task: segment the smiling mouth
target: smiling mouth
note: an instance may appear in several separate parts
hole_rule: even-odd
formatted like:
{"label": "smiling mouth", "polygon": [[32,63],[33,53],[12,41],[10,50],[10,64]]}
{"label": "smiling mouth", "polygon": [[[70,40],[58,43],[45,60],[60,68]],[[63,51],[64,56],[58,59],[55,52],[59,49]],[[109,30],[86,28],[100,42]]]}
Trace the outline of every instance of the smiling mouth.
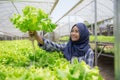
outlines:
{"label": "smiling mouth", "polygon": [[78,38],[75,36],[71,36],[71,38]]}
{"label": "smiling mouth", "polygon": [[74,40],[78,39],[76,37],[72,37],[73,41]]}

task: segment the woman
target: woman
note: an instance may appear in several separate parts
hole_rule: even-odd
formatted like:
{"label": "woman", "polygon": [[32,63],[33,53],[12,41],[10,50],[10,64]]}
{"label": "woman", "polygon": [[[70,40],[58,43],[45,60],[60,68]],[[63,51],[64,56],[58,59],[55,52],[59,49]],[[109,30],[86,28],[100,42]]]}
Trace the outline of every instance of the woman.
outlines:
{"label": "woman", "polygon": [[89,32],[86,26],[82,23],[79,23],[75,24],[72,28],[70,33],[70,37],[68,43],[66,44],[58,44],[43,38],[42,38],[36,34],[38,33],[36,32],[29,32],[29,33],[30,36],[34,36],[35,38],[38,42],[39,46],[43,49],[47,51],[62,51],[64,55],[64,56],[67,60],[71,62],[73,58],[77,57],[79,62],[82,60],[84,60],[89,66],[93,67],[94,58],[94,54],[92,49],[90,48],[89,41]]}

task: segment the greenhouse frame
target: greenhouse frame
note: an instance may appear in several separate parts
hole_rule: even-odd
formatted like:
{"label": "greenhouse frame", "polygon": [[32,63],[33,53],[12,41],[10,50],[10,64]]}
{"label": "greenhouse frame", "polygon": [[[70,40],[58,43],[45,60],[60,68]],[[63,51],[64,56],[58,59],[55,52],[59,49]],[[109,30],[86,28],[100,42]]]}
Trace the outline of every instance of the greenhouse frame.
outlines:
{"label": "greenhouse frame", "polygon": [[[22,45],[16,43],[20,41],[24,40],[29,39],[29,37],[28,32],[23,32],[21,31],[17,28],[15,26],[10,20],[13,16],[15,14],[23,15],[23,8],[26,6],[32,6],[36,8],[42,9],[49,17],[53,23],[57,25],[55,29],[51,32],[43,31],[37,31],[41,36],[46,38],[54,42],[59,43],[65,43],[67,42],[70,35],[71,29],[73,25],[79,22],[81,22],[85,24],[88,28],[90,33],[90,46],[92,46],[92,48],[95,54],[94,58],[94,66],[98,66],[98,69],[100,64],[99,61],[105,58],[110,58],[108,59],[112,60],[112,64],[109,64],[110,63],[108,60],[107,64],[111,66],[108,67],[113,67],[108,69],[113,69],[111,73],[111,75],[108,71],[109,74],[105,73],[105,75],[102,73],[103,65],[101,70],[100,68],[100,76],[102,74],[103,79],[94,79],[97,80],[120,80],[120,73],[119,75],[120,69],[120,36],[119,38],[120,32],[120,9],[119,11],[120,5],[120,0],[68,0],[70,1],[62,0],[0,0],[0,43],[1,47],[0,52],[0,63],[0,68],[6,68],[6,70],[2,69],[1,71],[0,69],[0,80],[6,80],[10,79],[13,80],[13,79],[17,80],[21,79],[25,80],[33,80],[38,78],[39,79],[46,80],[50,77],[51,80],[55,80],[53,79],[59,80],[63,79],[68,80],[74,80],[75,77],[76,79],[77,73],[71,77],[69,72],[69,78],[67,73],[68,67],[65,71],[60,63],[58,64],[54,62],[50,62],[52,65],[45,64],[44,67],[49,66],[49,70],[48,68],[45,70],[39,67],[36,68],[32,68],[31,67],[29,72],[27,72],[26,67],[31,66],[33,67],[34,62],[34,66],[38,66],[43,65],[43,64],[39,62],[42,54],[32,54],[32,52],[35,53],[40,53],[34,51],[36,50],[32,50],[32,51],[25,47],[23,47],[19,49],[20,48],[16,46],[20,46]],[[14,59],[18,60],[18,63],[25,65],[24,70],[20,68],[22,73],[25,70],[25,76],[19,73],[19,71],[17,74],[17,67],[20,67],[21,65],[16,67],[17,63],[17,62],[14,62]],[[7,70],[11,69],[8,73],[10,73],[11,72],[13,68],[9,67],[12,65],[12,67],[15,67],[16,72],[11,73],[15,74],[19,75],[19,77],[15,75],[15,76],[10,77],[10,74],[7,74]],[[18,52],[20,56],[20,58],[19,57],[13,58],[14,53],[17,53],[17,49],[18,51],[21,50],[24,52]],[[19,60],[21,57],[25,59],[22,60],[27,62],[26,63],[19,62]],[[13,42],[9,42],[12,44],[6,47],[5,45],[10,41],[15,41],[15,43]],[[108,51],[113,54],[106,54],[105,49],[111,49],[109,50]],[[55,67],[55,65],[60,65],[60,67],[54,69],[53,66]],[[32,46],[30,43],[26,42],[23,41],[24,45],[30,44]],[[40,71],[42,74],[42,70],[45,75],[41,75],[41,74],[37,75]],[[7,58],[7,54],[11,55],[9,60]],[[22,54],[30,57],[28,61],[28,57],[23,57]],[[11,50],[7,53],[7,47],[9,50],[9,46]],[[64,62],[66,63],[63,63],[65,67],[68,62]],[[57,70],[53,73],[50,69],[55,70]],[[65,40],[61,40],[62,37],[65,37]],[[36,77],[29,77],[29,75],[31,76],[31,75]],[[10,62],[4,62],[8,60],[8,61],[11,60]],[[31,55],[27,55],[24,53],[27,53]],[[86,79],[81,79],[83,80],[87,80],[87,76]],[[51,75],[55,75],[52,78]],[[48,73],[47,75],[47,70],[48,70],[49,75]],[[4,52],[5,46],[6,50]],[[37,56],[39,55],[39,60]],[[33,69],[33,74],[31,73]],[[48,77],[44,78],[43,77],[47,76]],[[110,41],[111,38],[113,41]],[[58,56],[59,55],[54,56],[54,57]],[[76,69],[78,68],[74,66]],[[38,68],[39,68],[38,72],[37,71]],[[28,74],[28,78],[26,77]],[[36,49],[38,48],[33,47]],[[15,51],[11,51],[14,50],[15,48]],[[93,78],[89,79],[92,80]],[[5,73],[2,72],[5,71]],[[72,67],[71,70],[73,69]],[[66,75],[61,75],[64,74]],[[33,57],[33,61],[32,60]],[[48,62],[49,63],[49,59]]]}

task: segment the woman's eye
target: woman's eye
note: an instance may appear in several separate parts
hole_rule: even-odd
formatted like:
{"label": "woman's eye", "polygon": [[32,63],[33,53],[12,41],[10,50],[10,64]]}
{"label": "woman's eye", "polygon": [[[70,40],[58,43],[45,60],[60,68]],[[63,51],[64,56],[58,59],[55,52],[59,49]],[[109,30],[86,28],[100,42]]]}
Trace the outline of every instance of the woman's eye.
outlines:
{"label": "woman's eye", "polygon": [[71,32],[74,32],[72,29]]}
{"label": "woman's eye", "polygon": [[72,30],[71,32],[79,33],[78,32],[80,31],[76,30]]}

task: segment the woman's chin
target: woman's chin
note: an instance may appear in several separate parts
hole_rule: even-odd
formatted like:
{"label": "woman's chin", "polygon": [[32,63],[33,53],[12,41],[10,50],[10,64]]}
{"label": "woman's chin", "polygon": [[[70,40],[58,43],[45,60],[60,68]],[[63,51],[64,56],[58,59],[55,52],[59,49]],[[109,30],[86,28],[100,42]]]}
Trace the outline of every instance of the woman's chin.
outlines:
{"label": "woman's chin", "polygon": [[77,41],[77,39],[72,39],[73,42]]}

